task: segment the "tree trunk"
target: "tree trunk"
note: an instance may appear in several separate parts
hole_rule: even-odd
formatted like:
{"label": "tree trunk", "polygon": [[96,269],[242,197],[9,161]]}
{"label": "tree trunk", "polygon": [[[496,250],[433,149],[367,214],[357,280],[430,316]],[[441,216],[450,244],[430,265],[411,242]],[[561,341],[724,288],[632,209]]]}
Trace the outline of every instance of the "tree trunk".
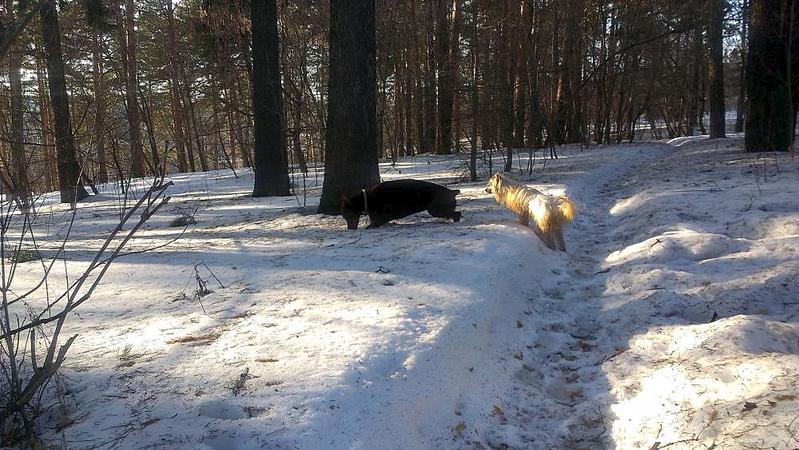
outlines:
{"label": "tree trunk", "polygon": [[439,10],[437,14],[437,38],[438,61],[440,65],[438,73],[438,128],[436,148],[436,153],[441,154],[451,154],[453,106],[456,83],[458,60],[460,53],[459,44],[460,24],[461,14],[459,0],[436,0]]}
{"label": "tree trunk", "polygon": [[[16,43],[11,46],[8,58],[10,97],[10,134],[13,174],[12,172],[13,192],[24,209],[29,205],[31,190],[27,174],[28,163],[25,151],[25,129],[23,109],[24,101],[21,77],[22,59],[22,46]],[[7,10],[11,15],[14,8],[13,3],[9,0]]]}
{"label": "tree trunk", "polygon": [[375,30],[375,0],[330,0],[330,49],[328,115],[326,138],[325,174],[319,212],[323,214],[340,214],[340,203],[339,194],[350,194],[379,181],[377,154],[375,53],[376,49]]}
{"label": "tree trunk", "polygon": [[221,99],[218,95],[220,91],[215,79],[212,76],[208,78],[212,91],[217,94],[211,101],[211,123],[210,129],[206,128],[208,137],[210,141],[211,153],[212,157],[211,166],[211,170],[218,170],[220,167],[220,156],[225,153],[224,146],[219,144],[223,143],[221,136],[221,127],[219,119],[219,114],[218,105]]}
{"label": "tree trunk", "polygon": [[531,28],[530,16],[528,9],[527,1],[525,0],[518,6],[519,10],[518,44],[515,47],[515,62],[516,66],[514,86],[514,128],[513,147],[518,149],[524,147],[525,116],[527,111],[526,98],[528,80],[527,59],[528,45]]}
{"label": "tree trunk", "polygon": [[220,67],[221,76],[223,84],[223,94],[226,101],[224,111],[225,117],[224,119],[227,124],[228,130],[227,135],[228,145],[230,149],[229,154],[232,167],[239,167],[238,159],[238,146],[234,130],[236,126],[233,118],[234,110],[237,106],[234,100],[234,95],[233,91],[234,87],[231,79],[233,75],[231,74],[224,73],[224,69]]}
{"label": "tree trunk", "polygon": [[478,69],[479,34],[478,27],[480,15],[479,7],[475,1],[472,5],[473,22],[472,27],[472,37],[470,61],[470,66],[472,77],[472,87],[470,91],[471,107],[472,118],[471,125],[470,160],[469,165],[470,179],[471,183],[477,181],[477,172],[476,168],[477,158],[478,132],[479,102],[479,73]]}
{"label": "tree trunk", "polygon": [[414,72],[417,68],[414,64],[415,60],[413,57],[415,53],[414,43],[412,42],[407,45],[405,70],[404,71],[404,85],[403,118],[404,116],[403,126],[404,144],[402,150],[402,156],[410,156],[414,154],[415,140],[414,102],[416,101],[416,95],[414,79]]}
{"label": "tree trunk", "polygon": [[257,197],[290,195],[290,190],[287,166],[287,158],[281,120],[281,94],[276,0],[251,0],[251,8],[253,49],[252,54],[252,102],[255,124],[254,168],[255,176],[253,196]]}
{"label": "tree trunk", "polygon": [[794,120],[791,101],[789,42],[784,33],[790,28],[787,22],[791,20],[791,0],[752,0],[750,7],[750,21],[751,29],[747,59],[747,87],[748,109],[746,117],[746,128],[745,147],[747,152],[786,151],[790,149],[794,132],[791,128]]}
{"label": "tree trunk", "polygon": [[151,173],[157,176],[165,173],[166,167],[166,161],[161,162],[161,157],[158,150],[155,134],[155,128],[152,115],[152,111],[148,103],[146,96],[142,93],[140,102],[143,119],[150,149],[150,153],[152,162],[147,164],[151,172]]}
{"label": "tree trunk", "polygon": [[723,33],[724,20],[726,5],[726,0],[711,0],[712,7],[710,24],[709,29],[710,53],[709,76],[709,98],[710,120],[710,139],[722,138],[726,137],[725,127],[726,123],[725,93],[724,88]]}
{"label": "tree trunk", "polygon": [[406,107],[404,103],[406,96],[404,90],[404,81],[406,77],[405,71],[407,70],[405,58],[407,54],[407,48],[404,47],[400,55],[400,61],[396,68],[397,70],[395,77],[396,80],[394,92],[394,122],[395,144],[392,148],[391,157],[391,161],[395,164],[399,155],[404,153],[407,144],[407,140],[405,132],[406,126],[406,119],[405,115]]}
{"label": "tree trunk", "polygon": [[70,120],[69,102],[65,79],[65,69],[61,51],[60,33],[56,8],[55,0],[42,0],[40,15],[42,34],[46,54],[49,92],[53,109],[57,156],[58,160],[59,190],[62,203],[74,203],[88,196],[87,192],[80,182],[81,169],[78,162],[72,132]]}
{"label": "tree trunk", "polygon": [[528,14],[530,16],[529,21],[532,32],[528,42],[532,47],[531,51],[527,52],[526,72],[528,72],[528,82],[529,88],[526,97],[527,108],[526,135],[526,146],[534,148],[541,148],[543,141],[542,131],[543,113],[540,97],[540,66],[539,53],[541,49],[541,45],[538,39],[538,33],[539,27],[536,7],[537,1],[531,0],[528,4],[529,9]]}
{"label": "tree trunk", "polygon": [[740,33],[740,59],[739,88],[736,112],[735,132],[739,133],[744,131],[744,120],[746,105],[746,61],[748,50],[747,46],[748,38],[748,30],[749,0],[742,0],[741,10]]}
{"label": "tree trunk", "polygon": [[790,66],[792,85],[792,124],[790,129],[792,140],[791,138],[792,145],[796,140],[796,128],[799,111],[799,6],[795,1],[791,3],[792,13],[792,22],[789,28],[790,44],[790,53],[791,57]]}
{"label": "tree trunk", "polygon": [[233,93],[231,98],[234,114],[234,126],[233,130],[237,143],[239,147],[243,163],[245,167],[253,167],[253,162],[252,151],[249,131],[245,132],[245,125],[247,129],[251,128],[249,115],[242,119],[242,114],[238,113],[238,106],[241,102],[241,80],[237,78],[235,85],[231,87]]}
{"label": "tree trunk", "polygon": [[425,39],[424,52],[426,60],[423,67],[424,73],[424,105],[423,134],[421,146],[421,152],[435,152],[436,136],[437,129],[436,122],[437,118],[436,113],[437,100],[436,85],[436,70],[437,64],[434,37],[435,10],[434,1],[429,1],[427,8],[427,26],[424,32]]}
{"label": "tree trunk", "polygon": [[196,129],[194,117],[194,112],[191,88],[188,82],[184,69],[180,65],[180,71],[181,75],[178,95],[181,99],[183,115],[181,120],[184,127],[184,137],[186,141],[187,158],[191,172],[197,172],[196,161],[199,154],[201,165],[200,169],[203,170],[204,154],[201,147],[202,143],[196,137]]}
{"label": "tree trunk", "polygon": [[38,103],[42,128],[42,133],[44,149],[46,190],[54,190],[58,188],[58,174],[56,148],[53,132],[53,125],[52,110],[48,96],[48,88],[46,82],[47,77],[43,52],[36,51],[36,69],[38,92]]}
{"label": "tree trunk", "polygon": [[95,108],[94,123],[93,131],[97,158],[97,164],[96,181],[100,183],[104,183],[108,182],[107,162],[105,144],[105,107],[103,95],[104,91],[102,50],[101,37],[99,31],[94,31],[92,44],[93,72],[94,104]]}
{"label": "tree trunk", "polygon": [[[697,119],[700,133],[703,135],[708,134],[704,123],[705,111],[707,97],[706,94],[707,87],[705,78],[703,76],[700,85],[700,98],[698,103],[700,108],[699,113]],[[704,57],[701,61],[704,62]]]}
{"label": "tree trunk", "polygon": [[[210,170],[207,158],[205,146],[199,132],[197,115],[195,109],[195,103],[192,96],[191,86],[186,75],[185,71],[183,71],[183,79],[185,102],[188,106],[187,111],[187,123],[190,128],[189,133],[193,135],[193,148],[196,149],[196,153],[200,163],[200,170],[204,172]],[[193,162],[193,153],[189,152]]]}
{"label": "tree trunk", "polygon": [[294,106],[294,116],[292,134],[292,145],[294,156],[302,173],[307,174],[308,170],[307,162],[302,147],[302,142],[301,138],[302,134],[302,109],[303,105],[302,100],[302,94],[300,90],[298,100]]}
{"label": "tree trunk", "polygon": [[[173,0],[166,0],[167,26],[167,51],[171,56],[168,60],[171,109],[173,120],[174,138],[179,172],[185,173],[189,171],[189,164],[187,158],[186,143],[185,110],[184,105],[181,104],[180,83],[178,60],[180,57],[177,46],[177,40],[175,28]],[[192,171],[194,170],[192,161]]]}
{"label": "tree trunk", "polygon": [[503,4],[503,15],[507,18],[501,32],[499,54],[499,59],[501,68],[500,79],[502,92],[500,98],[502,99],[500,128],[502,144],[506,149],[505,172],[510,172],[512,168],[514,143],[513,135],[515,114],[514,105],[514,85],[516,78],[516,49],[518,45],[518,6],[514,0],[506,0]]}
{"label": "tree trunk", "polygon": [[582,142],[582,118],[579,104],[581,80],[582,48],[580,26],[584,11],[584,0],[571,0],[566,2],[564,39],[563,62],[560,68],[559,92],[557,104],[557,109],[554,126],[554,137],[557,144],[575,143]]}
{"label": "tree trunk", "polygon": [[692,72],[689,90],[690,91],[689,104],[687,109],[686,126],[686,135],[692,136],[696,133],[699,121],[703,120],[699,115],[701,96],[700,70],[702,55],[702,34],[699,28],[694,33],[693,40],[694,54],[691,62],[693,63]]}
{"label": "tree trunk", "polygon": [[142,144],[141,129],[141,121],[138,100],[137,51],[137,36],[135,28],[135,6],[133,0],[125,0],[124,27],[120,29],[120,47],[125,77],[125,88],[127,115],[128,119],[129,138],[132,161],[131,172],[131,177],[143,177],[145,173],[145,161]]}
{"label": "tree trunk", "polygon": [[170,80],[169,84],[170,88],[170,104],[173,120],[173,130],[176,153],[178,169],[179,172],[184,173],[189,171],[189,167],[186,152],[186,140],[184,132],[184,127],[182,119],[184,115],[177,90],[173,80]]}

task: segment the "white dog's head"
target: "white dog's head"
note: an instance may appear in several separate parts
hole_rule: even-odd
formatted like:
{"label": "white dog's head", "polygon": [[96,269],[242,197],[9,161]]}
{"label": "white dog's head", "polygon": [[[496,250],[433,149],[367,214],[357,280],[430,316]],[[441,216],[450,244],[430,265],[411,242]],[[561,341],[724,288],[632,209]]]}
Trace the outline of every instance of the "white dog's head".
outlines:
{"label": "white dog's head", "polygon": [[486,193],[495,193],[500,186],[502,182],[502,176],[500,172],[496,172],[489,180],[487,186],[485,190]]}

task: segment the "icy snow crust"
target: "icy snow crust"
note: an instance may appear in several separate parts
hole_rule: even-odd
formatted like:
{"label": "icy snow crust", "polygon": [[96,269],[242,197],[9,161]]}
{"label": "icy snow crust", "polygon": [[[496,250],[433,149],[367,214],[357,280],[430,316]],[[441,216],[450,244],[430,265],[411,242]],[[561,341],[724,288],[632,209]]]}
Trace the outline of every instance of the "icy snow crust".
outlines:
{"label": "icy snow crust", "polygon": [[[715,141],[693,138],[673,142],[561,150],[561,159],[537,163],[533,176],[515,175],[535,188],[553,194],[568,193],[579,205],[577,220],[566,233],[567,254],[551,251],[487,194],[482,183],[458,183],[464,220],[456,225],[421,214],[375,230],[348,232],[342,218],[313,215],[322,175],[294,179],[296,185],[309,187],[306,207],[302,197],[250,199],[251,172],[174,175],[173,201],[133,244],[134,250],[164,243],[182,231],[169,221],[197,208],[196,221],[178,241],[154,251],[126,257],[114,265],[94,298],[73,316],[64,335],[79,334],[64,370],[60,406],[51,395],[42,433],[69,448],[267,449],[602,448],[795,448],[799,443],[797,388],[797,260],[799,164],[786,155],[757,158],[741,152],[741,138]],[[81,206],[67,254],[70,271],[79,272],[112,225],[118,210],[118,197],[109,186],[102,195]],[[380,166],[385,180],[411,176],[452,185],[464,171],[464,159],[422,156]],[[46,202],[40,236],[49,248],[56,246],[67,216],[62,206]],[[195,264],[205,263],[225,286],[220,288],[203,266],[197,270],[213,292],[196,300]],[[28,261],[19,275],[32,283],[41,265]]]}

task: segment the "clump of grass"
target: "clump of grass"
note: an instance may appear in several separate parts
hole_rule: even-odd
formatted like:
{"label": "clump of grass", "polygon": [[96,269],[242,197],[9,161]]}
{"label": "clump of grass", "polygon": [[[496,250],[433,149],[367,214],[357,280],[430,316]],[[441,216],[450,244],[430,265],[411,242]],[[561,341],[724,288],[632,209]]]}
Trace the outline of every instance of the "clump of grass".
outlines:
{"label": "clump of grass", "polygon": [[11,262],[18,263],[22,263],[41,260],[42,258],[38,250],[34,249],[20,249],[19,251],[12,254],[10,258]]}
{"label": "clump of grass", "polygon": [[193,215],[183,214],[173,219],[170,223],[170,227],[183,227],[197,223]]}
{"label": "clump of grass", "polygon": [[140,353],[134,353],[132,350],[132,346],[128,344],[122,350],[118,356],[119,362],[118,367],[131,367],[135,364],[137,359],[143,355]]}
{"label": "clump of grass", "polygon": [[243,390],[245,386],[245,382],[252,376],[249,373],[249,368],[245,367],[243,372],[239,375],[238,379],[234,380],[225,387],[232,391],[234,396],[236,396]]}
{"label": "clump of grass", "polygon": [[200,345],[209,344],[217,340],[221,336],[222,332],[220,331],[212,331],[212,332],[194,335],[190,335],[167,340],[166,342],[170,344],[179,343],[183,343],[189,345]]}

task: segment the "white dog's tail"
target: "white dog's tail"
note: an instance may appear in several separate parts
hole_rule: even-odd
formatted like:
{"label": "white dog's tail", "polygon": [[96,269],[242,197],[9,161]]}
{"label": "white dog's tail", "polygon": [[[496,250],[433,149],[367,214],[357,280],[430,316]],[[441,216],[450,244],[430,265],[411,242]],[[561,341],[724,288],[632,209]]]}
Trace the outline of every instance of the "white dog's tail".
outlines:
{"label": "white dog's tail", "polygon": [[560,196],[556,198],[557,209],[558,213],[553,218],[554,221],[560,224],[564,224],[572,221],[576,213],[576,208],[574,204],[568,197],[564,196]]}
{"label": "white dog's tail", "polygon": [[563,228],[568,222],[572,221],[576,213],[576,208],[573,202],[567,196],[560,196],[558,197],[551,197],[547,205],[547,212],[546,217],[542,218],[546,221],[545,227],[540,227],[542,233],[541,237],[547,247],[557,250],[566,251],[566,247],[563,235]]}

